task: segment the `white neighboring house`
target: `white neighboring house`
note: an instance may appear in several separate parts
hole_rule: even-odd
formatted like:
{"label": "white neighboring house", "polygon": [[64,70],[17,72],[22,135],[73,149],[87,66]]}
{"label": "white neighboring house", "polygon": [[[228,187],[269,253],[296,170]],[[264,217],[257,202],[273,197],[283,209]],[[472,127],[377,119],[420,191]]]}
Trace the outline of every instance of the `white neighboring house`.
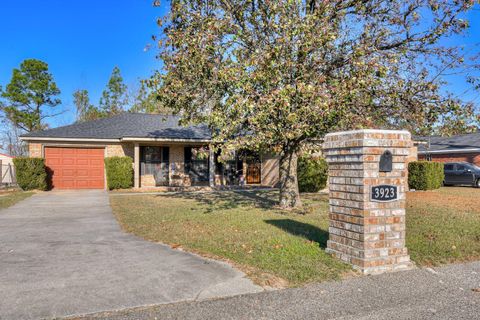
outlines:
{"label": "white neighboring house", "polygon": [[6,184],[10,185],[16,183],[14,167],[13,161],[13,157],[9,155],[0,153],[0,185]]}

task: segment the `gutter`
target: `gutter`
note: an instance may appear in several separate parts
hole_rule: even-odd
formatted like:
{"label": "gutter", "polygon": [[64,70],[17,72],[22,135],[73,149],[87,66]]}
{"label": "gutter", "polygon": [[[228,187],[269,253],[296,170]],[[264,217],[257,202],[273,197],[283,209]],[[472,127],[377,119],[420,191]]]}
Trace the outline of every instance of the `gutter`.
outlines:
{"label": "gutter", "polygon": [[149,142],[147,141],[156,142],[197,142],[210,143],[213,141],[210,139],[189,139],[169,138],[144,138],[128,137],[124,137],[120,139],[121,141],[132,142]]}
{"label": "gutter", "polygon": [[465,153],[480,152],[480,148],[471,148],[469,149],[454,149],[442,150],[424,151],[418,151],[418,154],[424,155],[427,154],[441,154],[460,153]]}
{"label": "gutter", "polygon": [[188,139],[166,138],[148,138],[126,137],[116,139],[88,138],[73,138],[51,137],[35,137],[29,136],[27,137],[20,137],[20,140],[25,141],[54,141],[85,142],[118,142],[149,142],[149,141],[153,142],[157,141],[158,142],[193,142],[210,143],[213,141],[209,139]]}
{"label": "gutter", "polygon": [[33,137],[29,136],[27,137],[18,137],[23,141],[61,141],[82,142],[119,142],[122,140],[120,139],[108,139],[88,138],[62,138],[58,137],[54,138],[50,137]]}

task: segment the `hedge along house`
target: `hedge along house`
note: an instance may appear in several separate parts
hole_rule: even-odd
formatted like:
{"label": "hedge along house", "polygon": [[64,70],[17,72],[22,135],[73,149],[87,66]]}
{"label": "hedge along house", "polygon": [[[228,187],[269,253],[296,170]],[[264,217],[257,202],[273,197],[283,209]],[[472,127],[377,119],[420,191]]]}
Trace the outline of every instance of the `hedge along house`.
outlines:
{"label": "hedge along house", "polygon": [[106,185],[105,180],[104,157],[127,156],[133,158],[134,172],[134,188],[158,187],[225,186],[242,184],[274,187],[279,181],[279,163],[276,157],[245,151],[235,153],[230,160],[222,163],[218,161],[218,155],[211,151],[211,135],[209,129],[203,125],[184,127],[179,125],[179,117],[134,113],[124,113],[114,117],[79,123],[47,130],[25,134],[20,138],[27,143],[30,157],[41,157],[45,160],[52,186],[58,189],[103,189]]}
{"label": "hedge along house", "polygon": [[424,142],[418,145],[418,156],[419,160],[426,160],[438,162],[468,162],[480,166],[480,132],[467,134],[446,137],[435,136],[429,137],[420,137],[416,139]]}

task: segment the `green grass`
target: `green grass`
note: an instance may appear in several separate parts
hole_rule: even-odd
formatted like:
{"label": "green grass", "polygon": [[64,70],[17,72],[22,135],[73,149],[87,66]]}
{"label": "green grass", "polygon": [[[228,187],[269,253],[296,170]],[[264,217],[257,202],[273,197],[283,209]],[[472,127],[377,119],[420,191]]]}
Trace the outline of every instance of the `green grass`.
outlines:
{"label": "green grass", "polygon": [[[328,198],[324,195],[314,194],[302,195],[304,206],[303,212],[286,212],[275,208],[277,192],[238,192],[231,191],[214,193],[185,193],[173,195],[111,195],[111,204],[116,216],[125,230],[152,241],[158,241],[208,256],[227,260],[239,267],[258,283],[263,285],[294,286],[310,282],[338,279],[351,273],[351,268],[326,253],[325,249],[328,236]],[[480,259],[480,210],[477,205],[480,189],[464,188],[445,188],[435,191],[409,193],[407,204],[407,246],[413,260],[419,265],[436,265],[445,263]]]}
{"label": "green grass", "polygon": [[34,194],[32,193],[34,192],[13,191],[10,191],[6,192],[0,193],[0,209],[3,209],[11,206],[18,202],[27,198]]}
{"label": "green grass", "polygon": [[480,189],[460,187],[456,188],[446,187],[435,191],[421,192],[413,192],[408,195],[407,202],[407,244],[412,260],[423,266],[434,266],[446,263],[470,261],[480,259],[480,209],[479,205]]}

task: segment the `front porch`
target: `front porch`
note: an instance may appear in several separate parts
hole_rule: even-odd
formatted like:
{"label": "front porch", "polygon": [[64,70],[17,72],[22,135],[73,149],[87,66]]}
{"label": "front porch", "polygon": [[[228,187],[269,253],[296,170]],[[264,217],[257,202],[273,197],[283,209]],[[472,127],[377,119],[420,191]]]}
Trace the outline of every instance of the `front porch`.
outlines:
{"label": "front porch", "polygon": [[134,146],[134,187],[143,189],[202,188],[222,187],[227,188],[238,186],[274,186],[278,178],[278,167],[275,163],[276,159],[272,157],[263,157],[266,161],[262,161],[262,156],[249,153],[235,153],[231,159],[225,162],[220,162],[217,156],[208,145],[200,143],[178,143],[150,142],[146,143],[136,142]]}

